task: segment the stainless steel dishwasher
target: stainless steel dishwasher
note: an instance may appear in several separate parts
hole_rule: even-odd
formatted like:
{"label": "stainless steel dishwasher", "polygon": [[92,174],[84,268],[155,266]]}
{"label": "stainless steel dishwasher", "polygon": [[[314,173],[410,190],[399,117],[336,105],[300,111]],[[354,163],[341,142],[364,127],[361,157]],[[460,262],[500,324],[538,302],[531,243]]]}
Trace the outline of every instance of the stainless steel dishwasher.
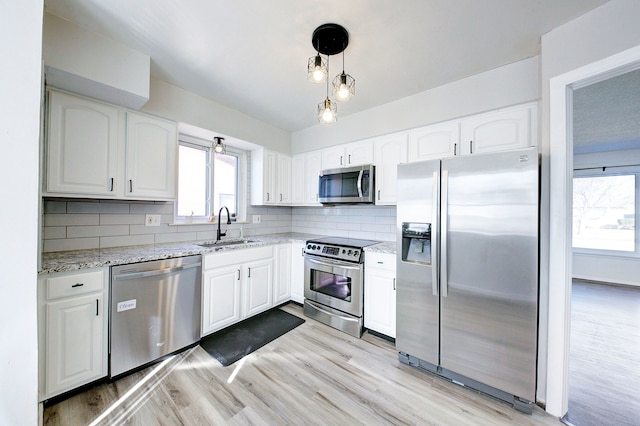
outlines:
{"label": "stainless steel dishwasher", "polygon": [[201,304],[201,255],[117,266],[111,268],[110,360],[110,377],[114,377],[140,366],[147,364],[171,353],[197,342],[200,338]]}

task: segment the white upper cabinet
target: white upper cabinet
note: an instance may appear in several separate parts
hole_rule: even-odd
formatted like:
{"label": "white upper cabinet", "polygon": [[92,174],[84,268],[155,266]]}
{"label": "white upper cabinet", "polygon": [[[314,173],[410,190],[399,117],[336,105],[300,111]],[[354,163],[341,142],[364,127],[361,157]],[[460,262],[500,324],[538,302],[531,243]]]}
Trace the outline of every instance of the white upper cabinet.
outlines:
{"label": "white upper cabinet", "polygon": [[154,200],[171,200],[175,198],[177,155],[177,126],[174,122],[120,108],[99,102],[50,90],[48,106],[45,183],[44,194],[48,196],[58,196]]}
{"label": "white upper cabinet", "polygon": [[322,169],[321,165],[322,157],[321,151],[315,151],[293,156],[292,160],[291,201],[293,205],[302,206],[317,206],[321,205],[318,200],[318,190],[319,174]]}
{"label": "white upper cabinet", "polygon": [[535,104],[528,104],[500,110],[463,119],[461,123],[461,151],[462,155],[490,152],[521,148],[536,145],[535,138],[535,132],[532,125],[537,110]]}
{"label": "white upper cabinet", "polygon": [[126,164],[126,196],[131,196],[136,198],[163,199],[169,200],[175,198],[177,133],[176,123],[138,113],[127,112]]}
{"label": "white upper cabinet", "polygon": [[378,138],[374,141],[375,161],[375,182],[376,194],[375,203],[378,205],[395,205],[397,198],[397,168],[398,164],[407,162],[407,132],[398,133]]}
{"label": "white upper cabinet", "polygon": [[412,162],[450,157],[459,154],[460,128],[459,120],[456,120],[423,127],[417,129],[411,130],[409,134],[408,151],[408,161]]}
{"label": "white upper cabinet", "polygon": [[322,150],[322,169],[329,169],[340,168],[368,164],[373,164],[374,159],[373,148],[373,140],[364,140],[343,145],[327,148]]}
{"label": "white upper cabinet", "polygon": [[252,187],[251,196],[251,204],[256,205],[291,205],[291,173],[292,161],[290,156],[272,151],[263,148],[259,148],[251,152],[251,183]]}
{"label": "white upper cabinet", "polygon": [[305,201],[305,154],[300,154],[292,156],[291,175],[293,178],[291,182],[291,203],[294,205],[304,205]]}
{"label": "white upper cabinet", "polygon": [[94,195],[108,197],[117,196],[115,188],[118,171],[119,117],[119,110],[115,107],[56,92],[50,92],[49,97],[46,168],[46,192],[76,194],[89,196]]}

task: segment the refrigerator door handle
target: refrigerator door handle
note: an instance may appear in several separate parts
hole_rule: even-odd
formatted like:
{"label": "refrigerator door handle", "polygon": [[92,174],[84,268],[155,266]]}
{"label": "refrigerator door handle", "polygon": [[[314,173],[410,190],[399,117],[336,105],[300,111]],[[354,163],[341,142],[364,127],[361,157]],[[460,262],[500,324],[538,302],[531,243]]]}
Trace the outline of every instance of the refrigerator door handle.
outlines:
{"label": "refrigerator door handle", "polygon": [[433,216],[434,223],[432,224],[431,251],[432,279],[432,292],[433,296],[438,296],[438,276],[439,254],[438,250],[439,230],[439,190],[440,186],[439,181],[439,172],[435,171],[433,174]]}
{"label": "refrigerator door handle", "polygon": [[442,297],[448,297],[447,255],[448,211],[448,170],[442,170],[441,197],[441,214],[440,218],[441,222],[441,229],[440,258],[440,272]]}

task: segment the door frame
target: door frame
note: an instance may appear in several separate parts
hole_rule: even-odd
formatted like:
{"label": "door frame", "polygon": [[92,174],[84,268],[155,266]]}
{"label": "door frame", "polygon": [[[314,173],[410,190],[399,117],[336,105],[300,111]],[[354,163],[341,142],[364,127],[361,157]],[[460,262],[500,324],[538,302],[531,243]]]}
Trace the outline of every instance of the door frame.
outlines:
{"label": "door frame", "polygon": [[550,235],[549,250],[549,290],[546,389],[546,411],[555,416],[562,417],[568,412],[568,392],[572,267],[572,181],[573,159],[572,118],[572,93],[574,89],[582,87],[640,68],[640,45],[632,48],[560,75],[550,79],[549,130],[550,197],[549,212]]}

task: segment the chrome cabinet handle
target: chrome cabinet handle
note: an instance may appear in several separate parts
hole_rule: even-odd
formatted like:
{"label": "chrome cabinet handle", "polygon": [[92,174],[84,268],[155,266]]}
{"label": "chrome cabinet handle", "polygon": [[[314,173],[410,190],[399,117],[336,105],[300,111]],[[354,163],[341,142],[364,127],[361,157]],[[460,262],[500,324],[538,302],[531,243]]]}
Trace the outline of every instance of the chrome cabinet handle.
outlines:
{"label": "chrome cabinet handle", "polygon": [[113,192],[114,188],[114,178],[111,178],[110,181],[110,192]]}
{"label": "chrome cabinet handle", "polygon": [[280,197],[280,202],[284,201],[283,200],[283,196],[281,192]]}
{"label": "chrome cabinet handle", "polygon": [[468,143],[470,143],[470,153],[473,153],[473,142],[472,140]]}
{"label": "chrome cabinet handle", "polygon": [[378,200],[380,200],[380,190],[378,190]]}
{"label": "chrome cabinet handle", "polygon": [[129,183],[129,192],[131,193],[133,192],[132,185],[132,181],[130,178]]}
{"label": "chrome cabinet handle", "polygon": [[454,143],[454,156],[457,155],[457,143]]}
{"label": "chrome cabinet handle", "polygon": [[394,276],[393,281],[393,289],[395,292],[396,288],[396,279]]}
{"label": "chrome cabinet handle", "polygon": [[240,269],[238,269],[237,272],[237,280],[239,281],[241,277]]}
{"label": "chrome cabinet handle", "polygon": [[348,164],[351,164],[351,154],[349,154],[348,157]]}
{"label": "chrome cabinet handle", "polygon": [[267,197],[267,201],[270,201],[270,193],[268,192],[266,193]]}
{"label": "chrome cabinet handle", "polygon": [[340,165],[343,165],[343,156],[340,156]]}
{"label": "chrome cabinet handle", "polygon": [[251,276],[251,269],[249,266],[248,271],[248,278],[252,277]]}
{"label": "chrome cabinet handle", "polygon": [[83,283],[77,283],[71,286],[72,288],[81,287],[85,284]]}
{"label": "chrome cabinet handle", "polygon": [[100,300],[96,299],[96,316],[99,316],[99,301]]}

